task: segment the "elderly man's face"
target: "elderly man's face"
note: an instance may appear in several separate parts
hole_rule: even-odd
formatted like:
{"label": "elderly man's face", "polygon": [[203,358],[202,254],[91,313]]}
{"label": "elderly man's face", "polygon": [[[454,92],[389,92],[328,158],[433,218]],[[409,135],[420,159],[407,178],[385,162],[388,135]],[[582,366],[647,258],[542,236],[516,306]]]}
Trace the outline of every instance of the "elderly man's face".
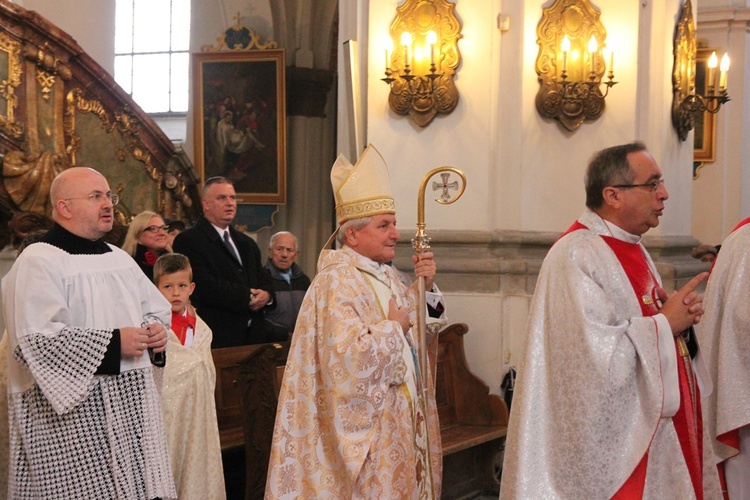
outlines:
{"label": "elderly man's face", "polygon": [[352,230],[352,237],[347,237],[347,245],[362,255],[378,263],[383,264],[392,260],[395,256],[395,247],[399,237],[399,232],[396,228],[396,215],[388,214],[373,216],[369,224],[359,230]]}
{"label": "elderly man's face", "polygon": [[294,263],[299,253],[297,250],[295,238],[291,235],[287,234],[280,234],[274,239],[274,243],[269,248],[269,257],[276,268],[282,271],[287,271]]}

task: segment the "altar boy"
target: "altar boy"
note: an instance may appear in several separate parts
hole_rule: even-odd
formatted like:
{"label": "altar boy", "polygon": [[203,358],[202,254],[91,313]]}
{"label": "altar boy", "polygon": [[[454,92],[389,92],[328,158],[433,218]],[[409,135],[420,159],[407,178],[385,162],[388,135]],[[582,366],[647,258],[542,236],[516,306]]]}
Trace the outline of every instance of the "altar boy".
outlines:
{"label": "altar boy", "polygon": [[161,256],[154,266],[154,281],[158,289],[171,304],[172,312],[172,323],[167,346],[167,363],[164,369],[162,407],[176,488],[179,499],[225,499],[225,494],[219,436],[214,396],[216,375],[211,353],[212,330],[197,315],[188,301],[196,285],[192,280],[192,270],[187,256],[172,253]]}

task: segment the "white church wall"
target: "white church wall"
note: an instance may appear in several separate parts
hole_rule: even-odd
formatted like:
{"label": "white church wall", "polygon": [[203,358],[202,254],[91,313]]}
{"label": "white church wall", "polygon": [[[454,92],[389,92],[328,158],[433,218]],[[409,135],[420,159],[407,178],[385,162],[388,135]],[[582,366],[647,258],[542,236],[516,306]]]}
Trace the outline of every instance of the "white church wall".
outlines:
{"label": "white church wall", "polygon": [[[438,227],[484,230],[505,229],[560,231],[582,212],[584,203],[582,181],[586,164],[592,153],[600,148],[637,139],[643,140],[652,150],[676,196],[670,200],[660,234],[688,234],[691,225],[684,213],[690,211],[692,150],[678,141],[670,122],[671,90],[671,38],[679,0],[671,0],[664,5],[643,7],[640,3],[606,0],[598,3],[607,32],[607,45],[615,50],[615,78],[619,83],[611,89],[603,116],[570,133],[537,113],[534,100],[539,85],[534,66],[538,50],[536,31],[543,2],[487,2],[464,9],[458,0],[456,10],[464,28],[459,44],[462,60],[456,80],[461,99],[454,113],[438,117],[423,129],[388,109],[387,88],[382,81],[384,60],[383,40],[395,15],[396,1],[369,2],[369,46],[367,118],[368,141],[375,144],[389,163],[401,221],[410,224],[415,217],[414,194],[425,171],[440,165],[453,165],[465,171],[469,180],[469,199],[458,202],[452,210],[429,205],[425,215]],[[502,34],[497,27],[497,16],[508,15],[511,28]],[[644,29],[653,44],[644,49],[641,42]],[[645,94],[645,105],[637,105]]]}
{"label": "white church wall", "polygon": [[[539,84],[534,67],[538,51],[536,29],[546,3],[539,0],[476,2],[456,0],[456,12],[462,23],[462,37],[458,43],[462,61],[455,78],[461,100],[453,114],[438,117],[424,129],[388,109],[387,88],[383,82],[384,49],[382,44],[401,1],[359,1],[360,8],[367,8],[369,36],[366,121],[368,141],[376,145],[389,165],[403,240],[412,235],[416,217],[416,196],[420,180],[429,169],[446,164],[463,169],[468,179],[466,195],[454,205],[446,207],[427,202],[425,214],[428,229],[465,230],[492,234],[550,232],[563,232],[584,210],[583,178],[586,165],[594,150],[638,139],[646,143],[662,169],[670,196],[660,227],[648,233],[652,237],[672,237],[691,234],[692,146],[680,142],[671,124],[672,37],[681,2],[623,2],[619,0],[602,0],[596,3],[607,32],[607,45],[615,51],[614,67],[616,84],[610,91],[602,117],[571,132],[538,114],[534,103]],[[509,365],[519,363],[529,301],[533,290],[533,267],[530,263],[531,285],[514,293],[500,287],[495,293],[480,291],[476,294],[450,290],[446,293],[451,321],[462,320],[471,327],[465,340],[469,366],[497,392],[500,380]],[[497,25],[498,14],[509,17],[509,31],[501,32]]]}
{"label": "white church wall", "polygon": [[725,52],[729,54],[731,62],[728,78],[728,93],[731,99],[716,116],[715,161],[704,164],[698,171],[698,176],[693,183],[693,200],[692,232],[702,243],[719,245],[739,221],[750,215],[750,143],[746,139],[747,125],[750,121],[750,107],[748,101],[750,94],[750,81],[745,74],[750,65],[750,38],[747,33],[750,22],[750,8],[724,2],[701,0],[698,15],[698,37],[706,41],[709,48],[716,48],[719,56]]}
{"label": "white church wall", "polygon": [[[597,120],[583,123],[576,131],[569,132],[554,122],[539,115],[534,100],[539,86],[535,65],[538,49],[536,30],[541,14],[541,2],[527,2],[523,18],[524,39],[522,59],[524,76],[522,152],[520,167],[523,173],[520,189],[523,194],[520,230],[536,230],[562,231],[583,212],[585,200],[583,180],[586,165],[593,152],[604,147],[631,141],[638,138],[635,128],[636,118],[633,113],[637,83],[634,76],[638,73],[635,50],[637,46],[637,6],[626,2],[600,2],[596,5],[603,11],[600,18],[607,31],[607,46],[615,51],[614,62],[615,80],[619,83],[611,89],[605,101],[605,110]],[[495,168],[504,168],[502,163]]]}
{"label": "white church wall", "polygon": [[489,160],[492,152],[491,117],[492,95],[488,83],[492,78],[494,65],[490,64],[498,45],[492,43],[493,19],[497,12],[491,2],[475,2],[470,9],[458,12],[463,26],[462,37],[458,44],[461,55],[461,61],[456,80],[460,95],[457,108],[449,116],[437,116],[429,126],[421,128],[404,116],[396,115],[388,106],[389,87],[380,80],[384,75],[384,46],[381,41],[386,37],[399,2],[378,0],[369,4],[369,62],[367,112],[367,140],[381,152],[389,167],[401,228],[412,228],[416,222],[416,196],[421,180],[428,171],[439,166],[451,166],[461,169],[467,177],[468,192],[460,201],[448,207],[430,203],[426,205],[425,215],[429,225],[435,228],[456,228],[486,230],[489,223],[488,205],[489,191]]}

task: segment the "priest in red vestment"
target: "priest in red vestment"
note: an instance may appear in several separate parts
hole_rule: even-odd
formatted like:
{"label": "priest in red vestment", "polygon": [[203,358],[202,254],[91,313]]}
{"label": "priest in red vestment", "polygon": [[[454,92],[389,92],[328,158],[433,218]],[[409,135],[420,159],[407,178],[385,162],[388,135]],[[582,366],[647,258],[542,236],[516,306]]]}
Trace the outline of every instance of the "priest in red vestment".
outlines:
{"label": "priest in red vestment", "polygon": [[658,225],[668,194],[658,165],[641,142],[608,148],[594,154],[586,174],[587,210],[553,246],[544,260],[532,301],[525,349],[517,382],[506,447],[500,498],[717,498],[721,495],[708,437],[703,431],[700,396],[712,390],[692,328],[703,313],[702,297],[694,290],[708,276],[704,272],[677,292],[667,297],[655,266],[640,239],[647,230]]}

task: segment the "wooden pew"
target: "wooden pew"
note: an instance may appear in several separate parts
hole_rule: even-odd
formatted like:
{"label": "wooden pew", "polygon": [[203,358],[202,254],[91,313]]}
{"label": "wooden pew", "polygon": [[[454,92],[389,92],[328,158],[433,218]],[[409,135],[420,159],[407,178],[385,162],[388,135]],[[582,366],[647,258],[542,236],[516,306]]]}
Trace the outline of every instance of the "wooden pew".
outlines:
{"label": "wooden pew", "polygon": [[212,356],[216,371],[216,377],[215,398],[221,446],[223,451],[238,447],[244,446],[243,412],[239,386],[238,382],[241,362],[261,346],[250,345],[230,348],[212,349]]}
{"label": "wooden pew", "polygon": [[[443,450],[443,498],[471,497],[477,494],[497,494],[499,490],[498,469],[501,465],[503,440],[507,430],[508,410],[500,396],[489,394],[489,387],[468,370],[463,347],[463,337],[469,329],[465,324],[452,324],[440,332],[436,376],[437,383],[436,396],[440,421]],[[223,446],[237,446],[238,424],[244,428],[244,440],[246,463],[245,499],[263,499],[278,396],[290,342],[214,350],[214,360],[217,370],[217,411]]]}
{"label": "wooden pew", "polygon": [[508,409],[500,396],[489,394],[489,387],[470,371],[467,364],[463,344],[463,337],[468,331],[467,324],[457,323],[449,326],[440,332],[437,361],[436,382],[436,399],[440,421],[443,452],[443,498],[461,498],[484,494],[499,495],[499,473],[502,466],[502,451],[508,423]]}

